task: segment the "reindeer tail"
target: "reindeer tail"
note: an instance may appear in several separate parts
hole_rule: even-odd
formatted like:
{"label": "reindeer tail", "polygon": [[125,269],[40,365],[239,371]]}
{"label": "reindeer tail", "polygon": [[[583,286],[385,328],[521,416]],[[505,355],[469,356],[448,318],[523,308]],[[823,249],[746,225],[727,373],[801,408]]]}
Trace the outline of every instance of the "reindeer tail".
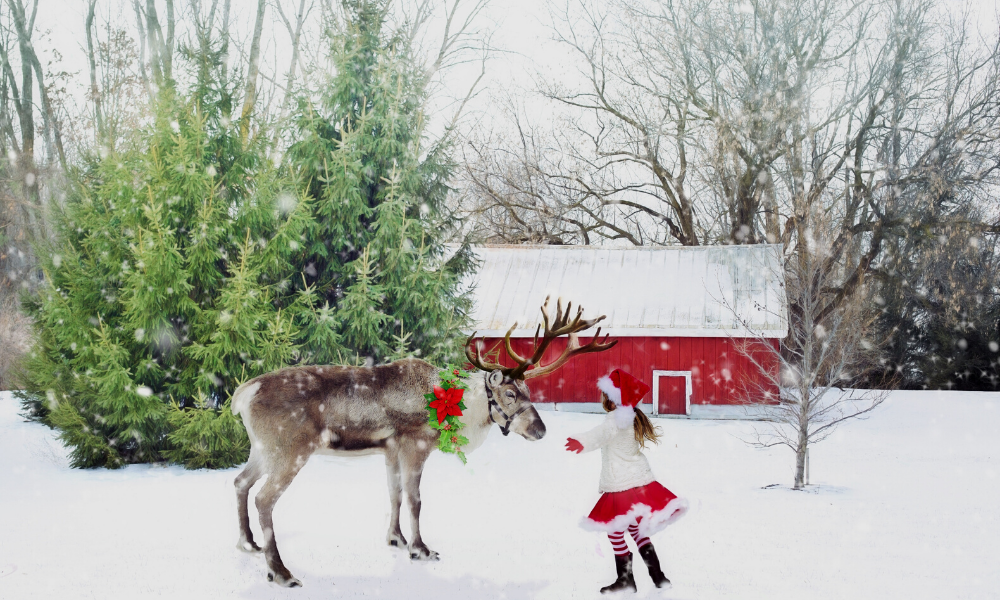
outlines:
{"label": "reindeer tail", "polygon": [[252,380],[244,383],[237,388],[232,397],[231,408],[235,416],[247,416],[246,410],[249,406],[250,402],[254,399],[257,391],[260,387],[260,383]]}

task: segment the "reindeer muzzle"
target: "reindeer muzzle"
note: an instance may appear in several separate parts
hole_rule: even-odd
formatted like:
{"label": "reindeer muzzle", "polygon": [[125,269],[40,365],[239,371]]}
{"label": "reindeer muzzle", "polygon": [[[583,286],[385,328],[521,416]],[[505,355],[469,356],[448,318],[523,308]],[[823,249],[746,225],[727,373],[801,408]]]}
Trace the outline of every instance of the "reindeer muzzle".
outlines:
{"label": "reindeer muzzle", "polygon": [[546,428],[540,417],[529,425],[526,431],[533,439],[535,441],[542,439],[546,433]]}

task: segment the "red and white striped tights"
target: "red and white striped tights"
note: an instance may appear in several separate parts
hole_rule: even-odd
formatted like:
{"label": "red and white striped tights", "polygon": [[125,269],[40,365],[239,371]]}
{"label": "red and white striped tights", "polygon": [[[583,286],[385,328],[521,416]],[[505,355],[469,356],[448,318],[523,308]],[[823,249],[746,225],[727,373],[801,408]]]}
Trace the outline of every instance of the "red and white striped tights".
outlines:
{"label": "red and white striped tights", "polygon": [[[608,537],[612,545],[615,555],[626,555],[630,553],[624,538],[625,531],[618,531],[620,532],[608,533]],[[636,544],[637,548],[641,548],[651,543],[649,537],[640,536],[637,523],[634,523],[628,527],[628,531]]]}

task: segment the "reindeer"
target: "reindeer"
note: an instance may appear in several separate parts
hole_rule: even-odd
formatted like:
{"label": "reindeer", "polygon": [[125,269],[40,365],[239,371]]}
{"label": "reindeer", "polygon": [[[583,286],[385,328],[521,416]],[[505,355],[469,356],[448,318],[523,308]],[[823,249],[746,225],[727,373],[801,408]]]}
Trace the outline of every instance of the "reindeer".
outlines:
{"label": "reindeer", "polygon": [[[239,550],[264,553],[268,567],[268,580],[290,588],[302,585],[282,563],[275,540],[272,516],[274,505],[313,453],[355,456],[382,452],[386,461],[391,512],[387,541],[393,547],[407,547],[411,560],[437,560],[440,556],[423,543],[419,525],[421,476],[427,458],[437,446],[438,432],[429,426],[424,394],[439,384],[438,368],[424,361],[410,358],[375,367],[307,366],[285,368],[251,379],[237,388],[232,398],[232,411],[243,419],[251,444],[249,462],[235,480],[240,530]],[[547,298],[541,309],[545,326],[541,340],[536,328],[531,358],[522,358],[511,348],[510,337],[517,323],[506,334],[503,347],[517,366],[507,367],[489,362],[480,355],[483,343],[472,334],[465,343],[466,358],[478,371],[468,378],[462,431],[470,443],[462,449],[467,455],[483,444],[494,423],[505,436],[512,431],[530,441],[540,440],[547,430],[531,402],[526,380],[553,372],[577,354],[609,350],[616,342],[600,341],[600,327],[591,342],[581,346],[577,335],[605,318],[582,320],[582,306],[570,321],[571,302],[564,313],[558,300],[556,318],[550,323]],[[266,481],[255,497],[263,537],[263,549],[255,543],[249,524],[248,501],[250,487],[266,475]],[[550,342],[562,335],[569,335],[568,348],[555,360],[544,367],[539,363]],[[402,533],[399,520],[403,489],[408,498],[412,534],[408,545]]]}

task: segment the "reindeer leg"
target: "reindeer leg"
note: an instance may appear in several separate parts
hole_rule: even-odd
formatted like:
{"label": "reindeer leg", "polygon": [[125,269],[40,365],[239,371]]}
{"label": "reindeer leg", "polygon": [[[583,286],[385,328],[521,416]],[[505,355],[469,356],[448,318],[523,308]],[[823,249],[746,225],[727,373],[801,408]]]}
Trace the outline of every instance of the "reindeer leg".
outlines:
{"label": "reindeer leg", "polygon": [[238,515],[240,531],[240,538],[236,548],[246,552],[261,552],[261,548],[255,543],[250,526],[248,508],[248,498],[249,492],[253,485],[262,477],[263,473],[258,458],[252,451],[247,465],[243,471],[237,476],[234,482],[238,504]]}
{"label": "reindeer leg", "polygon": [[410,511],[411,529],[411,541],[408,547],[411,559],[424,560],[439,560],[438,553],[429,549],[422,541],[419,524],[419,517],[421,506],[420,492],[419,488],[423,469],[427,458],[435,445],[419,439],[401,454],[404,482]]}
{"label": "reindeer leg", "polygon": [[400,459],[398,443],[394,440],[390,440],[386,447],[386,463],[391,512],[391,516],[387,539],[388,545],[401,548],[406,547],[407,542],[401,531],[399,518],[402,498],[402,489]]}
{"label": "reindeer leg", "polygon": [[278,551],[274,534],[272,514],[274,505],[291,482],[305,461],[294,461],[269,470],[268,478],[263,487],[256,496],[255,501],[259,514],[260,523],[264,538],[264,552],[269,571],[267,579],[285,587],[298,587],[302,585],[301,581],[293,577],[290,572],[283,564]]}

